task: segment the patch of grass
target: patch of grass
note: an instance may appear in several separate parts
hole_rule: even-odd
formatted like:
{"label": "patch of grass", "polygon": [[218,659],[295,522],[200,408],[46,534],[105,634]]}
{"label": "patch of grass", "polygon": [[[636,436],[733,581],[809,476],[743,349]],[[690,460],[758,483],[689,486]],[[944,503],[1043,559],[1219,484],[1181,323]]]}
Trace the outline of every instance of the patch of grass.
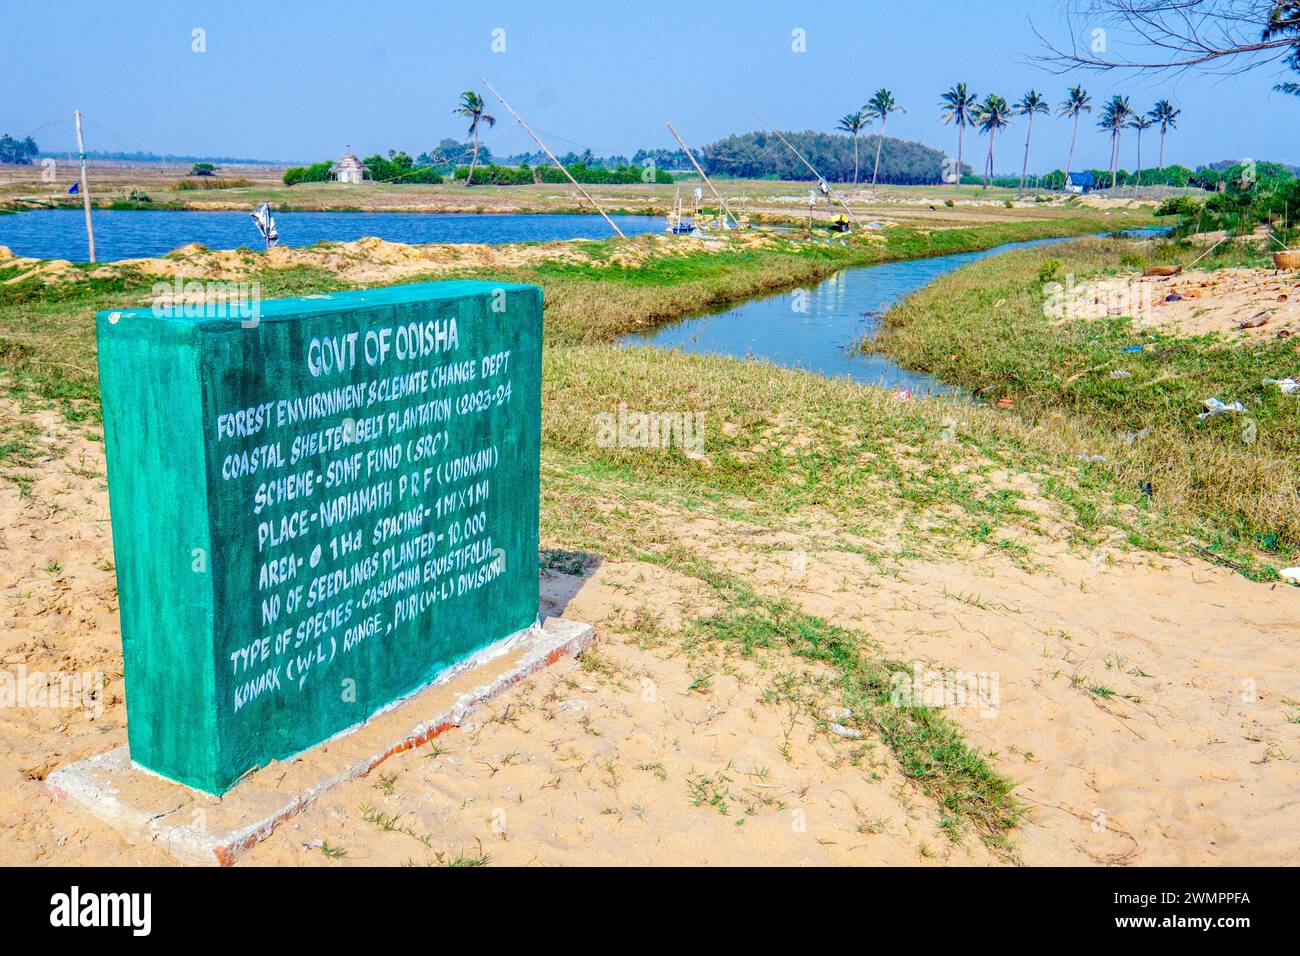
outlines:
{"label": "patch of grass", "polygon": [[[907,367],[928,371],[992,403],[1005,397],[1014,405],[1005,415],[1042,446],[1067,454],[1103,455],[1104,461],[1077,466],[1085,480],[1098,478],[1141,493],[1132,497],[1140,510],[1155,507],[1186,522],[1192,535],[1252,578],[1273,580],[1276,567],[1300,557],[1300,472],[1300,419],[1295,398],[1263,382],[1293,376],[1300,366],[1293,339],[1262,339],[1249,344],[1231,344],[1215,336],[1177,337],[1135,325],[1131,316],[1065,320],[1048,315],[1042,272],[1054,259],[1063,260],[1074,277],[1125,275],[1152,263],[1188,262],[1201,252],[1178,243],[1089,240],[1051,248],[1022,250],[973,264],[916,293],[886,315],[884,332],[864,347],[895,356]],[[1198,264],[1197,268],[1261,263],[1259,247],[1238,245]],[[1199,420],[1203,399],[1244,402],[1248,413]],[[1085,502],[1078,503],[1076,519],[1090,524]]]}
{"label": "patch of grass", "polygon": [[32,479],[30,469],[34,468],[40,459],[40,450],[35,442],[40,430],[27,418],[5,416],[0,421],[0,476],[13,482],[21,488],[29,486]]}
{"label": "patch of grass", "polygon": [[[1175,540],[1157,512],[1139,509],[1140,494],[1103,473],[1081,470],[1073,453],[1038,446],[1020,423],[987,409],[937,400],[898,403],[880,390],[752,362],[644,348],[584,346],[547,350],[543,372],[544,520],[551,519],[555,538],[605,555],[608,535],[586,540],[571,524],[588,511],[579,498],[557,496],[585,487],[601,498],[610,486],[627,487],[633,499],[670,501],[732,517],[769,522],[808,512],[837,516],[842,528],[867,539],[888,540],[918,556],[958,553],[974,547],[998,549],[1018,562],[1030,562],[1022,540],[1008,530],[1055,536],[1060,532],[1022,505],[1022,483],[1055,501],[1065,516],[1088,519],[1072,532],[1082,541],[1115,528],[1140,539]],[[682,448],[613,448],[598,443],[598,417],[622,406],[628,409],[693,414],[700,423],[704,461],[689,457]],[[909,521],[901,530],[896,525],[902,515]]]}
{"label": "patch of grass", "polygon": [[539,568],[542,573],[548,576],[558,573],[574,576],[582,576],[585,572],[587,562],[594,560],[595,556],[579,551],[571,551],[559,549],[543,549],[539,554]]}
{"label": "patch of grass", "polygon": [[327,842],[322,842],[319,848],[324,855],[331,860],[340,859],[347,856],[347,849],[332,845]]}
{"label": "patch of grass", "polygon": [[481,853],[472,856],[467,854],[462,850],[454,857],[442,857],[440,862],[448,868],[476,868],[489,866],[491,862],[491,854]]}
{"label": "patch of grass", "polygon": [[[949,832],[973,827],[989,845],[1002,849],[1006,836],[1025,812],[1013,795],[1014,783],[994,770],[980,752],[966,742],[958,724],[936,711],[922,706],[896,706],[890,675],[909,672],[909,663],[889,658],[867,635],[833,625],[801,610],[790,601],[762,596],[747,583],[692,556],[678,552],[666,557],[644,556],[691,573],[712,587],[722,610],[698,618],[690,625],[703,637],[738,647],[747,656],[761,649],[776,649],[807,661],[830,665],[839,676],[837,684],[846,705],[863,725],[876,733],[891,749],[903,773],[937,803],[943,815],[953,821]],[[690,784],[693,802],[726,812],[731,794],[727,777],[696,777]]]}
{"label": "patch of grass", "polygon": [[432,848],[432,834],[418,832],[409,824],[403,822],[400,814],[386,814],[369,805],[363,805],[361,809],[363,821],[376,826],[386,832],[400,833],[414,839],[427,847]]}
{"label": "patch of grass", "polygon": [[687,781],[689,798],[692,806],[711,809],[724,816],[730,813],[731,805],[737,798],[730,788],[731,779],[720,773],[711,775],[701,774],[688,777]]}
{"label": "patch of grass", "polygon": [[667,769],[660,762],[637,765],[636,769],[650,773],[662,782],[666,781],[668,777]]}

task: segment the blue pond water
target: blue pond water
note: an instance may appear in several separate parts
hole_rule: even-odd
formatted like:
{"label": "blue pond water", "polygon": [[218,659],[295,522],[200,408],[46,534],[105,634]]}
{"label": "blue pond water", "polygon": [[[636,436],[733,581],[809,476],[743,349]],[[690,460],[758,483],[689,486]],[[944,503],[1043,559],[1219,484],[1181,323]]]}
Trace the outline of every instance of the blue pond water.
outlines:
{"label": "blue pond water", "polygon": [[853,380],[861,383],[908,390],[914,394],[951,394],[955,390],[926,374],[904,369],[886,356],[855,354],[854,344],[875,332],[880,318],[891,306],[928,283],[980,258],[1010,250],[1071,240],[1049,239],[1008,244],[977,252],[895,262],[843,270],[810,289],[795,290],[753,300],[723,310],[684,319],[623,338],[624,344],[647,344],[670,349],[769,360],[776,364]]}
{"label": "blue pond water", "polygon": [[[462,214],[343,212],[275,212],[281,243],[298,248],[323,240],[352,241],[368,235],[402,243],[499,243],[607,237],[614,233],[599,215]],[[262,248],[262,241],[247,211],[137,211],[95,210],[94,215],[97,259],[102,262],[162,255],[182,245],[195,241],[211,249]],[[83,212],[73,208],[0,215],[0,243],[20,256],[88,261],[88,253]],[[647,216],[612,216],[627,235],[663,231],[664,219]]]}

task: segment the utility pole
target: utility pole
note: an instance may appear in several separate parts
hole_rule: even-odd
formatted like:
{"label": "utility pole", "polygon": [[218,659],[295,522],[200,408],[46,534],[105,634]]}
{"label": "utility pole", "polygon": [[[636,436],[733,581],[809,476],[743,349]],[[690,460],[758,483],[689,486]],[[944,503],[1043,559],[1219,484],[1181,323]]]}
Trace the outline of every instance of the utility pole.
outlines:
{"label": "utility pole", "polygon": [[76,110],[74,115],[80,163],[79,191],[82,195],[88,241],[90,263],[96,263],[96,254],[89,189],[86,172],[86,163],[80,111]]}
{"label": "utility pole", "polygon": [[552,161],[606,221],[620,238],[627,238],[622,231],[560,162],[520,116],[513,109],[504,98],[481,73],[476,70],[476,74],[488,88],[502,103],[505,107],[530,136]]}

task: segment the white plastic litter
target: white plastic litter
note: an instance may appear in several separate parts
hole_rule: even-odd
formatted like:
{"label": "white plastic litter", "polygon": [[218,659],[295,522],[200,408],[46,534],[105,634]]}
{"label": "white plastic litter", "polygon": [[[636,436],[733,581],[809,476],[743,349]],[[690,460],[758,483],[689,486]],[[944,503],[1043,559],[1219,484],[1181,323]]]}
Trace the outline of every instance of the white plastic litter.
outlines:
{"label": "white plastic litter", "polygon": [[1300,567],[1285,568],[1279,572],[1280,577],[1285,581],[1294,585],[1300,585]]}
{"label": "white plastic litter", "polygon": [[1133,375],[1131,372],[1125,369],[1115,369],[1110,374],[1111,379],[1122,379],[1129,378]]}
{"label": "white plastic litter", "polygon": [[1280,390],[1285,394],[1294,394],[1300,391],[1300,383],[1291,378],[1281,379],[1264,379],[1262,383],[1266,386],[1271,385],[1277,385]]}
{"label": "white plastic litter", "polygon": [[1232,413],[1245,413],[1246,409],[1240,401],[1225,403],[1215,397],[1203,401],[1203,407],[1207,410],[1198,415],[1198,419],[1204,419],[1221,414]]}

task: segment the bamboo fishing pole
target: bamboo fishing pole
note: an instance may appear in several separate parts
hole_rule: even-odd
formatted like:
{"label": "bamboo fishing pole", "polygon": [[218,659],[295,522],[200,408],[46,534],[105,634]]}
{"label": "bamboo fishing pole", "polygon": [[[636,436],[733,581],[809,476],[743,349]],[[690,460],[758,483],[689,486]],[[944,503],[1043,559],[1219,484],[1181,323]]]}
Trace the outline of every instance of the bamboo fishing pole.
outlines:
{"label": "bamboo fishing pole", "polygon": [[674,136],[689,160],[711,191],[719,203],[725,214],[731,217],[739,228],[741,224],[739,220],[729,208],[726,202],[699,165],[690,149],[669,121],[666,126]]}
{"label": "bamboo fishing pole", "polygon": [[80,110],[74,110],[74,117],[80,165],[79,187],[83,200],[84,213],[88,241],[89,263],[96,263],[96,249],[92,218],[90,194],[86,171],[86,162]]}
{"label": "bamboo fishing pole", "polygon": [[505,99],[479,71],[475,70],[476,75],[501,102],[510,113],[551,160],[566,176],[587,200],[605,220],[620,238],[626,238],[625,234],[601,208],[594,199],[559,161],[522,118],[513,109]]}
{"label": "bamboo fishing pole", "polygon": [[762,122],[796,155],[821,183],[825,184],[828,195],[840,204],[849,214],[860,228],[866,228],[850,207],[840,198],[838,194],[802,154],[770,123],[759,114],[751,110],[753,114]]}

